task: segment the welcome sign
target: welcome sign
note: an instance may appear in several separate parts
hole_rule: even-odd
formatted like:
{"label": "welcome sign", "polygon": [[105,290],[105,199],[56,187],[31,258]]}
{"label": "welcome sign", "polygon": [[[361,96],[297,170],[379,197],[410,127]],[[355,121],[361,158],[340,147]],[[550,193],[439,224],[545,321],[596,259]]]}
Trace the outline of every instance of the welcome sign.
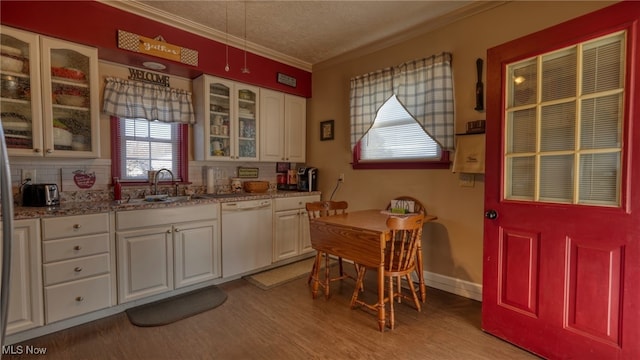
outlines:
{"label": "welcome sign", "polygon": [[167,43],[161,35],[153,39],[118,29],[118,48],[149,55],[156,57],[174,61],[194,66],[198,66],[198,51]]}

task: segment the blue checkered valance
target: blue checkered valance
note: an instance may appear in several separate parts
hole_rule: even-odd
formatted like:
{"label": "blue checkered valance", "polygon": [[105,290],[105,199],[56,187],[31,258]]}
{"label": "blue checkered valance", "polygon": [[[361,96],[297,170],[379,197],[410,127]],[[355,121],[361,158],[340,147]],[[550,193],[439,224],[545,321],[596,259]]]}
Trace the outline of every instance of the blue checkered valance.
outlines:
{"label": "blue checkered valance", "polygon": [[107,77],[104,91],[103,112],[110,115],[123,118],[140,118],[152,121],[158,120],[163,122],[191,124],[195,123],[194,111],[190,92],[146,83],[115,78]]}
{"label": "blue checkered valance", "polygon": [[370,128],[374,121],[378,110],[394,93],[406,109],[423,127],[426,132],[445,150],[454,150],[454,129],[455,125],[454,108],[453,79],[451,66],[452,56],[449,52],[405,63],[398,66],[386,68],[350,79],[351,145],[352,149]]}

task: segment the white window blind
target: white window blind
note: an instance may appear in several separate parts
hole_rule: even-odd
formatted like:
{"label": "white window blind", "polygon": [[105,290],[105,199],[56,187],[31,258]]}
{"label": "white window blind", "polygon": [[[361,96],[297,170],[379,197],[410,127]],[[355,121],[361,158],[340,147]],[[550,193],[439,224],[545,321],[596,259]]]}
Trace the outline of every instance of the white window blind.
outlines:
{"label": "white window blind", "polygon": [[131,119],[121,118],[119,139],[121,168],[120,172],[122,180],[147,180],[147,170],[158,170],[162,168],[166,168],[172,171],[176,177],[176,181],[181,181],[178,177],[180,173],[179,138],[179,123],[168,123],[143,119]]}
{"label": "white window blind", "polygon": [[623,101],[624,95],[625,43],[626,39],[624,31],[508,65],[507,69],[508,79],[506,97],[505,197],[509,199],[609,206],[620,206]]}
{"label": "white window blind", "polygon": [[386,161],[391,160],[396,161],[437,160],[441,159],[441,148],[424,130],[422,126],[405,110],[394,94],[384,103],[377,113],[374,122],[362,139],[360,144],[361,148],[360,160],[364,162],[369,161]]}

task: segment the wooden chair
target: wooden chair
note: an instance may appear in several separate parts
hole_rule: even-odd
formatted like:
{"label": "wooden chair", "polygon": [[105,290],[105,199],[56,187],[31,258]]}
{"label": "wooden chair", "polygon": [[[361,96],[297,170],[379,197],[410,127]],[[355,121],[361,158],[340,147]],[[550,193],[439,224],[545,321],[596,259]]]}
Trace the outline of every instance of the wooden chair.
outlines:
{"label": "wooden chair", "polygon": [[[340,214],[344,214],[347,212],[348,204],[346,201],[320,201],[314,202],[306,203],[306,208],[309,219],[313,219],[321,217]],[[315,273],[317,264],[320,264],[322,256],[325,255],[325,274],[324,281],[320,281],[320,283],[325,289],[325,296],[329,298],[329,285],[331,281],[341,280],[347,278],[354,278],[349,275],[344,273],[342,258],[338,256],[339,272],[339,276],[332,278],[330,276],[330,259],[328,254],[318,251],[312,270],[308,278],[308,285],[311,282]]]}
{"label": "wooden chair", "polygon": [[[420,290],[421,298],[422,302],[426,302],[426,289],[424,285],[424,273],[422,247],[421,243],[422,237],[422,227],[419,232],[419,240],[420,242],[418,246],[416,255],[417,257],[416,270],[416,274],[419,280],[420,286]],[[426,215],[426,210],[423,204],[418,200],[412,197],[408,196],[400,196],[393,199],[396,200],[414,201],[414,212],[419,214]],[[391,202],[387,205],[387,210],[391,210]]]}
{"label": "wooden chair", "polygon": [[[387,226],[391,233],[391,238],[386,244],[384,256],[385,255],[384,276],[389,278],[388,289],[388,296],[385,296],[384,301],[390,303],[389,320],[389,325],[392,330],[395,325],[394,308],[394,303],[397,298],[399,304],[403,298],[412,300],[417,310],[421,311],[420,301],[410,275],[416,269],[416,253],[418,249],[420,231],[422,227],[424,219],[424,215],[419,214],[407,216],[390,216],[387,221]],[[376,305],[370,305],[358,299],[360,291],[359,290],[363,283],[366,270],[366,266],[360,265],[356,287],[352,296],[351,303],[351,307],[358,305],[362,305],[372,310],[377,310]],[[411,292],[411,296],[402,293],[401,284],[402,277],[406,278]],[[394,285],[394,279],[398,280]]]}

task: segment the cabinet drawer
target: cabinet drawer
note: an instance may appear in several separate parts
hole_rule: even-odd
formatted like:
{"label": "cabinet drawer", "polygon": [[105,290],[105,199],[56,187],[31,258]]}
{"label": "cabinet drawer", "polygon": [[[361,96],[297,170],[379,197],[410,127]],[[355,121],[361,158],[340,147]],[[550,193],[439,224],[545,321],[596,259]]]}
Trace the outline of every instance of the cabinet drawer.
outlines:
{"label": "cabinet drawer", "polygon": [[44,270],[44,285],[46,286],[63,282],[81,279],[96,275],[107,273],[110,269],[109,264],[109,254],[102,254],[98,255],[46,264],[43,266]]}
{"label": "cabinet drawer", "polygon": [[80,237],[76,237],[67,239],[53,240],[43,242],[43,262],[48,263],[56,261],[76,258],[108,252],[109,250],[109,233]]}
{"label": "cabinet drawer", "polygon": [[111,284],[110,275],[107,274],[99,276],[53,286],[45,287],[45,310],[47,323],[50,323],[86,313],[105,308],[111,306]]}
{"label": "cabinet drawer", "polygon": [[283,198],[276,198],[274,207],[275,211],[291,210],[296,209],[304,209],[307,202],[320,201],[320,195],[310,195],[306,196],[302,196]]}
{"label": "cabinet drawer", "polygon": [[46,218],[42,219],[43,235],[43,240],[57,239],[60,238],[80,236],[92,234],[106,233],[109,232],[109,217],[108,213],[101,213],[97,214],[72,216],[67,216],[51,218]]}

